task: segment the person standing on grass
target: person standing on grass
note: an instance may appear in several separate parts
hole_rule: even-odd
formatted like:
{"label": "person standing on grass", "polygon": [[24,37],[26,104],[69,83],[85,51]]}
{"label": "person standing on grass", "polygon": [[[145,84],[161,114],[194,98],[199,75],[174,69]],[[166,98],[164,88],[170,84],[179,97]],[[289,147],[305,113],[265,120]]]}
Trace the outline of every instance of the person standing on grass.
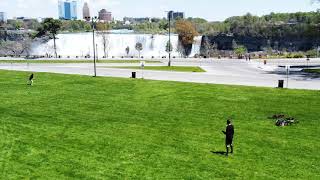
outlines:
{"label": "person standing on grass", "polygon": [[229,152],[229,148],[231,148],[231,152],[230,152],[232,155],[233,151],[233,141],[234,131],[234,127],[231,122],[232,121],[228,120],[227,121],[226,131],[222,131],[226,136],[226,141],[225,139],[226,145],[226,156],[228,156]]}
{"label": "person standing on grass", "polygon": [[33,85],[34,74],[31,74],[29,78],[28,85],[32,85],[31,86]]}

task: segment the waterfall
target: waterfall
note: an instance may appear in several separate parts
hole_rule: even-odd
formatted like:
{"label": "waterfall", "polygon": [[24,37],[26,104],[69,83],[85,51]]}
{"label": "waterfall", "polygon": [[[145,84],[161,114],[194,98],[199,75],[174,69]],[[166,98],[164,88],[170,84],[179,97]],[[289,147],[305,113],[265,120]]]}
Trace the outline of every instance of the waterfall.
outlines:
{"label": "waterfall", "polygon": [[[135,48],[136,43],[139,42],[143,44],[143,49],[141,52],[141,56],[147,57],[151,57],[153,56],[159,58],[159,57],[168,56],[168,54],[166,51],[166,46],[169,39],[168,35],[137,34],[129,33],[116,33],[112,32],[107,35],[108,39],[107,53],[108,57],[116,57],[127,56],[125,48],[129,47],[130,49],[129,56],[133,56],[137,57],[139,53]],[[58,55],[60,55],[64,57],[69,56],[76,56],[83,57],[87,55],[93,56],[93,44],[92,33],[88,32],[89,33],[80,33],[62,34],[58,34],[56,42]],[[54,55],[53,44],[53,40],[51,40],[46,43],[35,45],[32,49],[32,55]],[[97,33],[95,37],[95,42],[98,47],[97,49],[98,55],[100,57],[104,56],[103,40],[101,36]],[[171,41],[173,48],[172,56],[180,57],[180,54],[178,51],[178,35],[171,35]],[[200,53],[201,40],[201,36],[195,38],[195,42],[191,52],[190,57]]]}

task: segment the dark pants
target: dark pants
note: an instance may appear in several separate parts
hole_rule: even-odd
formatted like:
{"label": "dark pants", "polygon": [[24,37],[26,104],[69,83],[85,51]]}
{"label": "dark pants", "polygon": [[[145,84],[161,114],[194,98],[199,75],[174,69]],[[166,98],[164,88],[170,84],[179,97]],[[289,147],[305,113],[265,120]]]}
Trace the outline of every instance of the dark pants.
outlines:
{"label": "dark pants", "polygon": [[233,138],[226,138],[226,155],[228,155],[229,154],[229,148],[231,148],[231,152],[230,153],[233,153],[233,143],[232,145],[233,141]]}

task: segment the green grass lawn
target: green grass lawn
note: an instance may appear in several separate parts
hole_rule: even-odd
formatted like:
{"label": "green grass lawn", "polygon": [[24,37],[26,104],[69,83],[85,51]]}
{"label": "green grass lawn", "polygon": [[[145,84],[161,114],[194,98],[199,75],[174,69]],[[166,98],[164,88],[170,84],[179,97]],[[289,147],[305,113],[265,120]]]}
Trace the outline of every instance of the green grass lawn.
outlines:
{"label": "green grass lawn", "polygon": [[312,73],[320,74],[320,69],[305,69],[302,71]]}
{"label": "green grass lawn", "polygon": [[[144,70],[150,70],[165,71],[169,71],[186,72],[207,72],[202,69],[202,68],[195,66],[163,66],[146,66],[145,65]],[[141,69],[141,67],[139,66],[118,66],[116,67],[117,66],[111,68],[128,69]]]}
{"label": "green grass lawn", "polygon": [[[27,72],[0,71],[0,170],[0,179],[219,179],[319,179],[320,145],[320,128],[319,124],[320,110],[320,91],[292,90],[201,84],[100,77],[94,78],[88,76],[66,75],[43,73],[37,73],[34,87],[26,86]],[[224,135],[220,132],[225,129],[225,120],[230,117],[234,118],[235,132],[235,154],[228,158],[211,152],[224,151]],[[277,113],[283,113],[297,118],[301,123],[290,127],[276,127],[268,117]]]}
{"label": "green grass lawn", "polygon": [[[93,63],[93,60],[0,60],[0,64],[3,63]],[[97,63],[139,63],[142,61],[140,60],[98,60]],[[143,60],[147,63],[162,63],[159,61],[147,61]]]}

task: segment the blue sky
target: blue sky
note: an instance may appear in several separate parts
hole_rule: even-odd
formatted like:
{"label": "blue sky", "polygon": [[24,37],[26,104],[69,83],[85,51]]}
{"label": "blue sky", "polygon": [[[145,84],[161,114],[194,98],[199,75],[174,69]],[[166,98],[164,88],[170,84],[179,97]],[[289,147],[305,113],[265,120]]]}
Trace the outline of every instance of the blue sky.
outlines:
{"label": "blue sky", "polygon": [[[220,21],[232,16],[242,15],[249,12],[255,15],[261,15],[268,14],[271,12],[286,12],[309,11],[315,11],[320,8],[320,4],[312,3],[313,0],[79,0],[79,9],[78,16],[82,18],[82,13],[81,9],[84,1],[88,2],[92,13],[104,8],[112,12],[116,19],[121,19],[125,16],[142,17],[165,17],[165,10],[171,10],[184,11],[188,17],[201,17],[213,21]],[[57,4],[58,0],[0,0],[0,12],[2,11],[6,12],[9,18],[20,16],[31,17],[57,17],[58,15]]]}

